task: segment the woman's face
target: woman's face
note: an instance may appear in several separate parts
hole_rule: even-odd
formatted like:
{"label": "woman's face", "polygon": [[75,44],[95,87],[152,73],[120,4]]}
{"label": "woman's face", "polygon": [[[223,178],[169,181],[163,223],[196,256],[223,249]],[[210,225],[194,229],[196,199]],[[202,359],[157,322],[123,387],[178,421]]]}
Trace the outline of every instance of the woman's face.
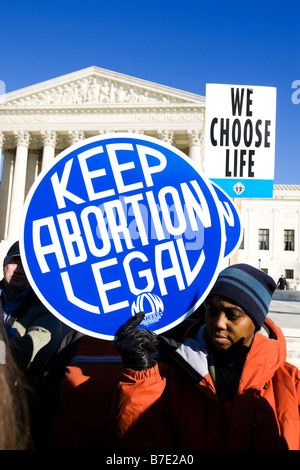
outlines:
{"label": "woman's face", "polygon": [[209,337],[217,349],[222,350],[226,350],[239,341],[242,344],[246,346],[250,346],[254,337],[255,331],[255,325],[249,316],[239,307],[231,303],[222,297],[218,296],[213,296],[208,299],[206,306],[205,318],[206,326],[206,330]]}

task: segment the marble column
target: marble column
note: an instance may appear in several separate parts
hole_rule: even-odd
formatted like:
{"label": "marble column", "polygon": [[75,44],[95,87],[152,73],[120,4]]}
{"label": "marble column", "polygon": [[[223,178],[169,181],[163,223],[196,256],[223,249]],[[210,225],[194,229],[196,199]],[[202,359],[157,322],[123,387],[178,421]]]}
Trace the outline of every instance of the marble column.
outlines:
{"label": "marble column", "polygon": [[202,144],[202,133],[200,130],[192,129],[194,130],[189,130],[187,131],[189,140],[189,156],[196,165],[196,167],[200,169],[202,171],[204,171],[204,165],[202,159],[202,154],[201,150]]}
{"label": "marble column", "polygon": [[55,131],[51,131],[45,130],[47,131],[41,131],[41,133],[43,144],[42,168],[42,171],[48,168],[51,164],[55,156],[56,133]]}
{"label": "marble column", "polygon": [[8,239],[13,241],[19,238],[20,223],[21,219],[23,206],[24,202],[25,192],[26,175],[28,154],[29,138],[29,131],[15,131],[16,147],[16,153],[14,167],[13,181],[11,198],[10,211],[8,230]]}

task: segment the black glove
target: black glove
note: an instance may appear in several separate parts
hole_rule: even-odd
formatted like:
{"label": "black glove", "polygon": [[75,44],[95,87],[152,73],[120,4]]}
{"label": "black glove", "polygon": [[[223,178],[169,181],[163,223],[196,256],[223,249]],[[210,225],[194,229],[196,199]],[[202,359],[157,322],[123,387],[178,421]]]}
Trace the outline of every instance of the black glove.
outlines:
{"label": "black glove", "polygon": [[150,355],[155,350],[158,343],[157,336],[154,332],[144,329],[136,328],[142,321],[145,315],[144,311],[139,313],[130,318],[119,330],[115,342],[115,344],[122,358],[125,367],[135,370],[144,370],[153,367],[153,362]]}

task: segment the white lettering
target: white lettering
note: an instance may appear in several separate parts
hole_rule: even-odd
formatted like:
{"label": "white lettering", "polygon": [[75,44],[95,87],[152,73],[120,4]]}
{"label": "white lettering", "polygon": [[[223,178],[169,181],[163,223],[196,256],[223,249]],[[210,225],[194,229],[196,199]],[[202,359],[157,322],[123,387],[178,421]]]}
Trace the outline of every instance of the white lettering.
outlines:
{"label": "white lettering", "polygon": [[[124,202],[127,204],[131,204],[137,227],[141,241],[143,245],[147,245],[150,243],[149,242],[144,222],[138,202],[138,201],[143,200],[143,196],[142,194],[139,194],[130,196],[124,198]],[[130,230],[131,236],[132,239],[132,233]]]}
{"label": "white lettering", "polygon": [[[89,169],[86,160],[91,157],[103,152],[103,147],[99,146],[88,150],[78,155],[78,159],[81,167],[82,174],[86,188],[87,192],[88,192],[89,200],[95,200],[101,198],[113,196],[116,192],[112,189],[104,190],[103,191],[95,192],[92,182],[92,179],[101,177],[106,175],[106,170],[103,168],[91,171]],[[103,161],[105,161],[104,158],[103,156]]]}
{"label": "white lettering", "polygon": [[141,279],[145,278],[147,283],[143,289],[139,289],[136,285],[134,278],[135,276],[132,275],[132,269],[130,265],[130,262],[135,259],[138,259],[144,262],[148,262],[148,259],[145,254],[136,251],[128,254],[124,259],[123,265],[126,274],[129,287],[130,291],[135,295],[138,295],[145,292],[151,292],[154,287],[154,282],[151,270],[150,269],[146,269],[137,273],[138,277]]}
{"label": "white lettering", "polygon": [[211,220],[209,208],[206,200],[199,186],[198,182],[194,180],[190,182],[194,189],[199,199],[199,202],[195,197],[186,183],[181,183],[181,187],[182,191],[185,201],[185,206],[187,210],[192,229],[192,230],[197,231],[198,227],[194,213],[196,213],[200,220],[204,226],[206,228],[211,226]]}
{"label": "white lettering", "polygon": [[[152,174],[156,173],[161,172],[165,169],[167,162],[166,158],[164,154],[154,149],[141,145],[137,145],[137,148],[140,160],[144,175],[147,187],[153,186]],[[149,166],[147,156],[152,156],[158,159],[160,163],[157,165]]]}
{"label": "white lettering", "polygon": [[[159,245],[155,245],[155,262],[157,274],[157,277],[161,293],[161,295],[166,295],[167,291],[164,279],[175,276],[178,286],[179,290],[184,290],[185,288],[179,263],[175,248],[173,241],[169,241]],[[163,264],[166,265],[166,263],[162,261],[164,251],[167,251],[169,255],[171,263],[171,267],[163,269]]]}
{"label": "white lettering", "polygon": [[[86,261],[87,255],[77,218],[75,212],[71,211],[72,212],[62,213],[57,215],[57,217],[61,233],[63,238],[69,261],[70,265],[77,264]],[[76,253],[75,252],[75,247],[77,248]]]}
{"label": "white lettering", "polygon": [[205,260],[205,256],[203,251],[201,251],[200,255],[193,269],[191,270],[189,262],[183,240],[182,238],[176,240],[179,252],[181,262],[184,270],[185,276],[187,283],[188,286],[190,286],[200,271],[201,267],[202,267]]}
{"label": "white lettering", "polygon": [[122,171],[130,170],[135,168],[134,162],[132,161],[121,164],[119,163],[117,158],[116,151],[134,151],[132,144],[119,143],[117,144],[111,144],[107,146],[108,157],[109,156],[117,187],[120,194],[122,193],[131,191],[143,188],[143,183],[141,182],[125,185],[122,176]]}
{"label": "white lettering", "polygon": [[222,201],[220,204],[221,211],[223,215],[229,226],[234,226],[234,216],[230,206],[228,202],[226,201]]}
{"label": "white lettering", "polygon": [[[98,257],[102,257],[108,255],[110,251],[111,247],[110,239],[104,219],[102,211],[99,207],[94,206],[91,206],[84,208],[81,214],[81,218],[85,234],[89,249],[92,255]],[[91,214],[95,216],[97,230],[92,231],[89,217]],[[94,233],[96,236],[96,232],[103,245],[101,249],[96,246],[95,242]]]}
{"label": "white lettering", "polygon": [[80,204],[86,201],[77,196],[66,189],[68,182],[73,161],[71,158],[65,165],[62,176],[60,182],[56,173],[51,177],[51,181],[59,210],[66,207],[65,198],[66,198],[72,201],[76,204]]}
{"label": "white lettering", "polygon": [[[108,222],[114,242],[117,253],[124,251],[123,250],[120,238],[120,234],[122,233],[126,243],[127,249],[132,249],[133,246],[129,230],[127,226],[127,221],[124,212],[122,204],[120,200],[115,200],[104,203],[104,208],[107,216]],[[117,218],[119,221],[118,223]]]}
{"label": "white lettering", "polygon": [[118,264],[117,259],[115,258],[105,260],[92,264],[92,268],[97,288],[104,312],[107,313],[122,309],[128,307],[129,303],[126,301],[118,302],[114,304],[109,304],[108,297],[107,299],[106,291],[116,289],[122,286],[120,280],[116,280],[108,283],[104,283],[100,271],[105,268]]}
{"label": "white lettering", "polygon": [[[159,191],[158,196],[161,210],[162,210],[164,222],[165,222],[167,231],[172,235],[176,236],[177,235],[181,235],[186,229],[186,221],[183,209],[181,204],[180,199],[178,192],[175,188],[170,186],[166,186]],[[171,195],[173,202],[172,207],[176,208],[175,209],[174,213],[176,213],[178,222],[178,227],[176,228],[173,224],[171,218],[171,212],[169,208],[170,204],[167,203],[166,199],[167,195]]]}
{"label": "white lettering", "polygon": [[88,303],[82,300],[75,296],[69,276],[68,272],[61,272],[61,276],[65,291],[68,300],[76,306],[82,309],[95,314],[100,314],[100,312],[99,307]]}
{"label": "white lettering", "polygon": [[161,240],[165,239],[165,236],[160,217],[157,205],[155,201],[154,196],[152,191],[148,191],[147,193],[146,191],[146,197],[149,205],[149,209],[151,214],[151,218],[154,226],[157,238],[157,240],[161,241]]}
{"label": "white lettering", "polygon": [[[156,201],[153,191],[149,191],[144,194],[134,194],[123,198],[105,202],[101,207],[93,206],[84,207],[80,215],[73,211],[57,214],[58,229],[53,218],[45,218],[33,223],[39,261],[42,272],[50,271],[44,257],[47,254],[55,252],[59,263],[59,267],[65,267],[65,263],[61,249],[60,243],[64,244],[70,265],[82,263],[87,259],[89,253],[97,257],[104,257],[110,253],[112,246],[112,240],[117,253],[134,249],[133,240],[139,239],[143,246],[149,245],[150,237],[159,241],[167,240],[171,236],[178,237],[184,233],[186,238],[192,238],[192,233],[196,234],[199,248],[203,245],[203,230],[211,224],[210,212],[205,198],[197,182],[192,181],[180,185],[183,198],[181,202],[179,190],[171,186],[167,186],[159,190]],[[47,229],[46,235],[51,237],[51,244],[43,247],[43,255],[41,255],[41,239],[40,232]],[[227,211],[222,205],[224,216],[231,226],[234,221],[229,206]],[[128,220],[130,211],[134,221],[129,225]],[[151,227],[147,226],[150,217]],[[145,200],[145,204],[140,203]]]}
{"label": "white lettering", "polygon": [[[35,253],[42,273],[51,271],[46,261],[48,256],[55,255],[59,269],[66,269],[66,260],[71,265],[84,263],[90,254],[103,260],[90,264],[104,314],[128,307],[128,300],[117,298],[112,294],[123,285],[117,275],[118,268],[124,271],[130,292],[137,296],[152,291],[157,283],[161,296],[168,295],[176,282],[178,290],[183,290],[194,282],[204,263],[205,257],[203,250],[204,227],[209,227],[211,223],[209,208],[198,182],[194,180],[180,185],[180,190],[170,186],[159,189],[156,202],[154,192],[148,191],[144,194],[135,194],[103,203],[102,207],[92,206],[84,207],[80,215],[73,211],[57,214],[57,222],[52,216],[33,222],[33,237]],[[166,240],[170,235],[176,237],[182,235],[187,236],[187,227],[201,239],[197,245],[199,252],[198,260],[192,262],[187,253],[187,245],[181,237],[171,241],[165,241],[154,246],[154,260],[149,261],[147,255],[140,251],[136,251],[129,228],[126,211],[131,210],[139,237],[140,244],[144,246],[149,244],[150,234],[148,234],[146,221],[150,218],[159,241]],[[68,300],[78,307],[99,314],[98,306],[85,301],[78,294],[74,293],[69,273],[64,272],[61,276]],[[118,260],[114,255],[109,259],[103,259],[111,253],[113,245],[116,253],[133,250],[124,254],[123,261]],[[224,204],[223,209],[226,220],[231,224],[233,216],[229,206]],[[115,275],[109,277],[109,268]],[[109,282],[103,280],[104,273]],[[62,187],[66,184],[64,175]],[[122,166],[119,171],[125,171]],[[60,194],[65,194],[62,189]]]}
{"label": "white lettering", "polygon": [[[54,221],[53,217],[48,217],[33,221],[33,225],[32,230],[34,251],[42,273],[49,272],[50,270],[47,263],[46,264],[45,255],[51,253],[55,254],[58,264],[60,269],[65,268],[66,266],[58,235]],[[51,239],[51,243],[42,247],[41,242],[41,227],[47,227],[49,235]]]}

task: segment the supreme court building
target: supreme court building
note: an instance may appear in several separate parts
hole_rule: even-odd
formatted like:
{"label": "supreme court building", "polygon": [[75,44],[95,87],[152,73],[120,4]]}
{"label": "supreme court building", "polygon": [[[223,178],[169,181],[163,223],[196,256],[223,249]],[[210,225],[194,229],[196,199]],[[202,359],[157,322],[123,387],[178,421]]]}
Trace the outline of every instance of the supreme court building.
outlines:
{"label": "supreme court building", "polygon": [[[134,132],[158,138],[171,144],[190,157],[201,171],[205,172],[204,157],[205,97],[96,67],[88,68],[2,95],[0,102],[0,143],[2,150],[2,172],[0,186],[0,258],[1,262],[9,247],[19,236],[21,215],[25,198],[37,175],[51,164],[56,155],[71,145],[89,137],[110,132]],[[242,245],[235,257],[235,262],[246,262],[267,271],[276,280],[282,274],[288,278],[290,288],[295,290],[298,277],[300,286],[299,252],[300,240],[300,214],[299,210],[300,186],[288,186],[276,185],[274,189],[274,199],[241,199],[241,216],[245,231]]]}

